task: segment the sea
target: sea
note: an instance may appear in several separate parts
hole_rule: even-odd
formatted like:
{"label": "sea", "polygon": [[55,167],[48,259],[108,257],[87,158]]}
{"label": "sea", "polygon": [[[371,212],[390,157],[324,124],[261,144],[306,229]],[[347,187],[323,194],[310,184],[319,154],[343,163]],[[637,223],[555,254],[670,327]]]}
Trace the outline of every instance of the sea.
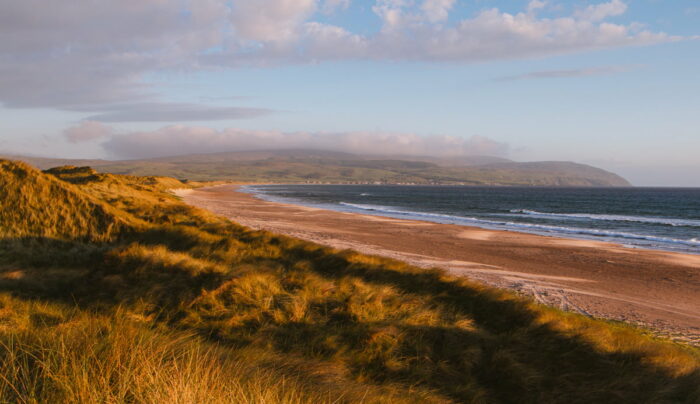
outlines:
{"label": "sea", "polygon": [[563,188],[541,187],[488,187],[377,185],[255,185],[243,187],[242,191],[251,193],[265,200],[403,219],[412,219],[500,230],[508,230],[543,235],[612,242],[632,248],[656,249],[696,254],[700,254],[700,188]]}

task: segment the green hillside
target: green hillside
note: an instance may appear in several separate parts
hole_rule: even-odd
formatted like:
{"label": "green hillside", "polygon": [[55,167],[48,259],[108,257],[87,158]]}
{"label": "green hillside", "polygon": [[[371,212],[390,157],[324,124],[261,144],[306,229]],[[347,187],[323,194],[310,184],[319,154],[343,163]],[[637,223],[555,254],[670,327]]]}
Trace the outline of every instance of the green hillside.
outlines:
{"label": "green hillside", "polygon": [[253,182],[314,183],[389,183],[481,185],[538,186],[629,186],[628,182],[617,175],[586,165],[564,162],[550,162],[528,163],[504,162],[472,165],[466,162],[459,164],[452,159],[432,159],[428,161],[406,157],[387,158],[355,156],[343,153],[298,151],[294,152],[287,151],[283,153],[226,153],[207,155],[196,155],[146,160],[105,163],[98,168],[106,172],[136,175],[159,175],[196,180],[228,180]]}
{"label": "green hillside", "polygon": [[0,402],[45,403],[553,403],[697,403],[700,399],[700,353],[696,348],[654,338],[642,330],[541,306],[519,297],[434,270],[419,269],[397,261],[328,248],[300,240],[248,229],[178,201],[166,188],[189,186],[173,179],[100,174],[88,168],[65,167],[42,172],[20,163],[2,161],[0,203],[2,210],[0,260]]}
{"label": "green hillside", "polygon": [[[477,156],[457,158],[416,157],[408,156],[360,156],[346,153],[312,150],[280,150],[274,151],[240,152],[191,155],[140,160],[116,161],[65,161],[61,164],[91,164],[100,172],[144,176],[166,176],[197,181],[219,180],[224,181],[294,183],[388,183],[476,185],[526,186],[630,186],[628,182],[617,175],[595,167],[568,162],[540,162],[520,163],[488,156]],[[44,168],[56,165],[57,159],[21,158]]]}

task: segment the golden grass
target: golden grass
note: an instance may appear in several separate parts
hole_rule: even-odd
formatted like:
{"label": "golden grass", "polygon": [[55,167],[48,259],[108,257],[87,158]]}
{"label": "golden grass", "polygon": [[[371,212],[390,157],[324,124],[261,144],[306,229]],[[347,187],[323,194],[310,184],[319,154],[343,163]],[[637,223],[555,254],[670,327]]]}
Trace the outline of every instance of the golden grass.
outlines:
{"label": "golden grass", "polygon": [[344,383],[340,389],[331,379],[333,371],[317,365],[304,364],[304,369],[313,371],[314,381],[297,372],[298,362],[256,350],[233,350],[204,340],[191,332],[174,331],[163,327],[153,327],[149,319],[120,307],[111,315],[99,315],[44,302],[28,302],[0,293],[0,402],[25,403],[210,403],[302,404],[360,402],[419,402],[423,400],[401,397],[400,392]]}
{"label": "golden grass", "polygon": [[[51,170],[52,178],[65,179],[65,189],[109,207],[125,223],[135,223],[99,244],[55,230],[66,225],[56,221],[56,229],[36,229],[32,222],[23,220],[37,204],[13,205],[13,226],[0,243],[0,289],[13,294],[0,308],[0,319],[6,351],[2,392],[7,401],[110,402],[198,402],[206,395],[211,402],[494,402],[580,403],[599,402],[700,402],[700,356],[695,348],[652,338],[632,327],[592,319],[535,304],[514,295],[450,276],[439,270],[423,270],[397,261],[327,248],[291,238],[253,231],[185,205],[146,179],[98,174],[86,169]],[[29,171],[37,183],[51,176]],[[77,306],[70,317],[56,307]],[[237,386],[255,395],[241,397]]]}
{"label": "golden grass", "polygon": [[[17,323],[10,329],[5,323],[0,335],[0,398],[3,402],[44,403],[265,403],[287,403],[291,404],[337,402],[341,397],[335,392],[314,391],[297,380],[262,369],[233,356],[226,350],[211,344],[207,344],[190,334],[152,330],[128,317],[126,313],[120,312],[111,317],[91,316],[79,313],[66,313],[59,308],[42,305],[20,305],[13,310],[25,311],[26,318],[13,320]],[[10,299],[2,295],[3,304],[7,307]],[[0,318],[7,320],[6,314]]]}
{"label": "golden grass", "polygon": [[110,240],[113,236],[138,223],[133,217],[123,216],[119,211],[87,194],[78,188],[47,175],[39,175],[36,170],[23,163],[15,163],[0,159],[0,188],[3,193],[0,203],[0,237],[34,236],[101,241]]}

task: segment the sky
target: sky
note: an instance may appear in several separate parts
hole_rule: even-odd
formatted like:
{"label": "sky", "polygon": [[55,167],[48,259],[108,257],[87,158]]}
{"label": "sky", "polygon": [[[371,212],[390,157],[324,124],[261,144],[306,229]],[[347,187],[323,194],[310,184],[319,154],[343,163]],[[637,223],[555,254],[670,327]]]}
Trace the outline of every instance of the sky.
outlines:
{"label": "sky", "polygon": [[361,153],[450,156],[461,155],[495,155],[519,161],[564,160],[591,164],[621,174],[637,186],[700,186],[700,2],[696,0],[136,0],[0,0],[0,153],[73,158],[131,159],[170,155],[275,148],[321,148]]}

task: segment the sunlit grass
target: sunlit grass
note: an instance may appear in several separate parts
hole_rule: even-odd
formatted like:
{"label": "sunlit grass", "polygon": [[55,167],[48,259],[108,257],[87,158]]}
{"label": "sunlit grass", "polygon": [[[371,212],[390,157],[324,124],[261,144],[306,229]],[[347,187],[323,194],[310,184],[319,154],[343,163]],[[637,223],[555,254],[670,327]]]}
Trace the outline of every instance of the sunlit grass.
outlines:
{"label": "sunlit grass", "polygon": [[[293,377],[287,377],[262,368],[255,360],[244,360],[217,346],[202,341],[190,333],[154,330],[136,321],[123,312],[107,317],[62,310],[58,307],[15,303],[15,318],[11,319],[4,313],[0,315],[3,325],[0,335],[0,400],[5,402],[76,403],[284,403],[310,403],[338,402],[342,397],[341,393],[312,388]],[[12,304],[7,296],[1,296],[4,311]]]}
{"label": "sunlit grass", "polygon": [[[26,166],[3,163],[6,191],[0,224],[4,225],[0,247],[0,331],[3,352],[0,402],[299,402],[570,402],[695,402],[700,400],[700,356],[695,348],[649,337],[636,328],[588,318],[537,305],[520,297],[435,270],[420,269],[401,262],[323,247],[296,239],[250,230],[183,204],[164,190],[178,186],[177,180],[148,179],[97,174],[87,169],[59,169],[45,175]],[[91,211],[60,207],[81,220],[35,222],[52,212],[37,206],[70,205],[74,200],[104,207],[101,222],[90,222]],[[99,223],[123,223],[121,230],[106,230]],[[25,198],[16,192],[31,194],[36,187],[37,195]],[[15,170],[28,179],[20,184]]]}

